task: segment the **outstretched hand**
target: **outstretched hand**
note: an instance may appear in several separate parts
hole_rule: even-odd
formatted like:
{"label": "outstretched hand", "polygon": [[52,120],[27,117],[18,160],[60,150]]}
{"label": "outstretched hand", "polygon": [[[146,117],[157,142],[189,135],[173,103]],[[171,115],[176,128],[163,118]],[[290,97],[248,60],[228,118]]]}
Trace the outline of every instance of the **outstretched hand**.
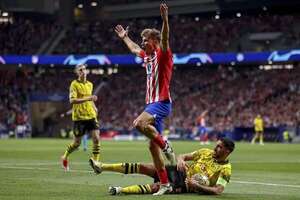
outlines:
{"label": "outstretched hand", "polygon": [[165,3],[161,3],[160,6],[160,13],[163,20],[166,20],[168,17],[168,7]]}
{"label": "outstretched hand", "polygon": [[121,37],[119,38],[124,39],[124,37],[128,36],[128,32],[129,28],[127,25],[126,30],[124,29],[122,25],[117,25],[115,28],[115,32],[117,33],[118,37]]}

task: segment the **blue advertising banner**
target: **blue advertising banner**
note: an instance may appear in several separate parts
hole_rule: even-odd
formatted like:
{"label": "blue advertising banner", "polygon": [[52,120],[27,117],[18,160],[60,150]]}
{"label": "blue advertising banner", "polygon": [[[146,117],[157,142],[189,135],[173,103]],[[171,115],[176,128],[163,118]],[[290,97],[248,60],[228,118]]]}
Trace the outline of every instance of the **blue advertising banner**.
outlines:
{"label": "blue advertising banner", "polygon": [[[192,64],[231,64],[262,63],[266,63],[287,62],[300,61],[300,49],[296,49],[292,50],[282,51],[262,52],[230,53],[202,53],[180,54],[173,54],[173,60],[175,65]],[[0,56],[0,64],[28,64],[32,65],[36,64],[55,65],[75,65],[79,64],[98,65],[116,65],[114,64],[123,65],[138,65],[142,63],[142,59],[133,55],[116,55],[97,54],[93,55],[31,55],[33,56],[26,55],[22,56],[16,55],[6,55]]]}

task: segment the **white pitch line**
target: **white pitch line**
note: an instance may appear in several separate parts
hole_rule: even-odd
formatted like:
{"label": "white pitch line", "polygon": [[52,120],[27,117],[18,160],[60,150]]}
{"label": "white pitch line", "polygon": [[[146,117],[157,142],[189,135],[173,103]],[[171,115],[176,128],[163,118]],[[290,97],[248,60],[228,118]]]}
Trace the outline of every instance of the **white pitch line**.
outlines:
{"label": "white pitch line", "polygon": [[[263,185],[268,186],[283,187],[296,188],[300,188],[300,185],[279,184],[275,183],[254,182],[248,181],[237,181],[233,180],[230,182],[237,183],[252,185]],[[1,166],[0,164],[0,168],[5,169],[15,169],[32,170],[49,171],[62,171],[62,169],[56,169],[42,168],[26,167],[8,166]],[[93,171],[83,170],[70,170],[69,172],[87,173],[93,173]],[[105,172],[105,174],[118,174],[120,173],[112,172]],[[129,176],[144,176],[146,175],[136,174],[132,174]]]}
{"label": "white pitch line", "polygon": [[[43,162],[45,163],[41,162],[32,164],[34,163],[23,163],[17,162],[19,163],[0,163],[0,167],[3,166],[25,166],[23,167],[31,166],[29,167],[36,166],[46,166],[57,165],[61,165],[61,162]],[[72,162],[72,165],[86,165],[89,163],[87,162]]]}
{"label": "white pitch line", "polygon": [[230,181],[236,183],[249,184],[258,185],[273,186],[287,187],[296,188],[300,188],[300,185],[292,185],[284,184],[268,183],[259,182],[243,181]]}

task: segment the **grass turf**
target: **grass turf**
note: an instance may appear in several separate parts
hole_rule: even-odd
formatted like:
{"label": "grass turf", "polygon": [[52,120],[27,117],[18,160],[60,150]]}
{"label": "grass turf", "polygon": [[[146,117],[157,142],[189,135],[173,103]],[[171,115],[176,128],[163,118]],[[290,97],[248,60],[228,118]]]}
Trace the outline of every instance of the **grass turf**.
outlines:
{"label": "grass turf", "polygon": [[[93,174],[88,164],[89,153],[85,152],[81,149],[73,153],[70,158],[71,166],[71,172],[65,173],[61,168],[59,159],[70,140],[44,139],[30,139],[18,140],[11,139],[7,140],[0,140],[0,200],[9,200],[28,199],[32,200],[49,199],[58,200],[113,199],[138,199],[142,200],[155,198],[164,199],[202,199],[208,200],[212,199],[265,200],[275,200],[279,199],[292,200],[300,199],[300,144],[266,144],[265,146],[253,145],[246,143],[237,143],[235,151],[230,158],[233,168],[233,172],[231,182],[226,188],[224,193],[219,196],[200,195],[192,194],[168,195],[157,197],[150,195],[133,195],[111,196],[106,192],[109,185],[117,185],[124,186],[134,184],[152,183],[152,179],[144,176],[136,175],[125,175],[105,172],[97,176]],[[148,152],[146,141],[133,142],[121,141],[123,142],[106,141],[101,142],[102,157],[102,161],[107,162],[151,162],[150,154]],[[214,145],[200,146],[198,142],[173,142],[174,148],[177,154],[182,153],[190,152],[202,147],[206,147],[213,148]]]}

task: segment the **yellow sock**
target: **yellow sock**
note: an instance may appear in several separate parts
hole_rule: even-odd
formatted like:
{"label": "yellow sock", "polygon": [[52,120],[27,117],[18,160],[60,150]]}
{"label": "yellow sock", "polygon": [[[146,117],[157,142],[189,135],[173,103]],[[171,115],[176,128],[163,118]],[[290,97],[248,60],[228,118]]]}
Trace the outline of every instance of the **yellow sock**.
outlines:
{"label": "yellow sock", "polygon": [[96,144],[93,145],[92,156],[93,160],[98,161],[100,160],[100,145],[98,144],[94,145]]}
{"label": "yellow sock", "polygon": [[66,160],[67,159],[69,155],[79,147],[79,146],[73,143],[72,143],[70,144],[69,144],[63,156]]}
{"label": "yellow sock", "polygon": [[263,141],[263,135],[260,135],[260,142],[262,145]]}
{"label": "yellow sock", "polygon": [[127,174],[139,173],[140,171],[140,164],[138,163],[125,163],[111,164],[107,164],[103,163],[101,166],[101,168],[105,171],[110,171],[122,173]]}
{"label": "yellow sock", "polygon": [[122,188],[121,193],[128,194],[151,194],[152,192],[151,188],[149,184],[145,185],[134,185]]}

